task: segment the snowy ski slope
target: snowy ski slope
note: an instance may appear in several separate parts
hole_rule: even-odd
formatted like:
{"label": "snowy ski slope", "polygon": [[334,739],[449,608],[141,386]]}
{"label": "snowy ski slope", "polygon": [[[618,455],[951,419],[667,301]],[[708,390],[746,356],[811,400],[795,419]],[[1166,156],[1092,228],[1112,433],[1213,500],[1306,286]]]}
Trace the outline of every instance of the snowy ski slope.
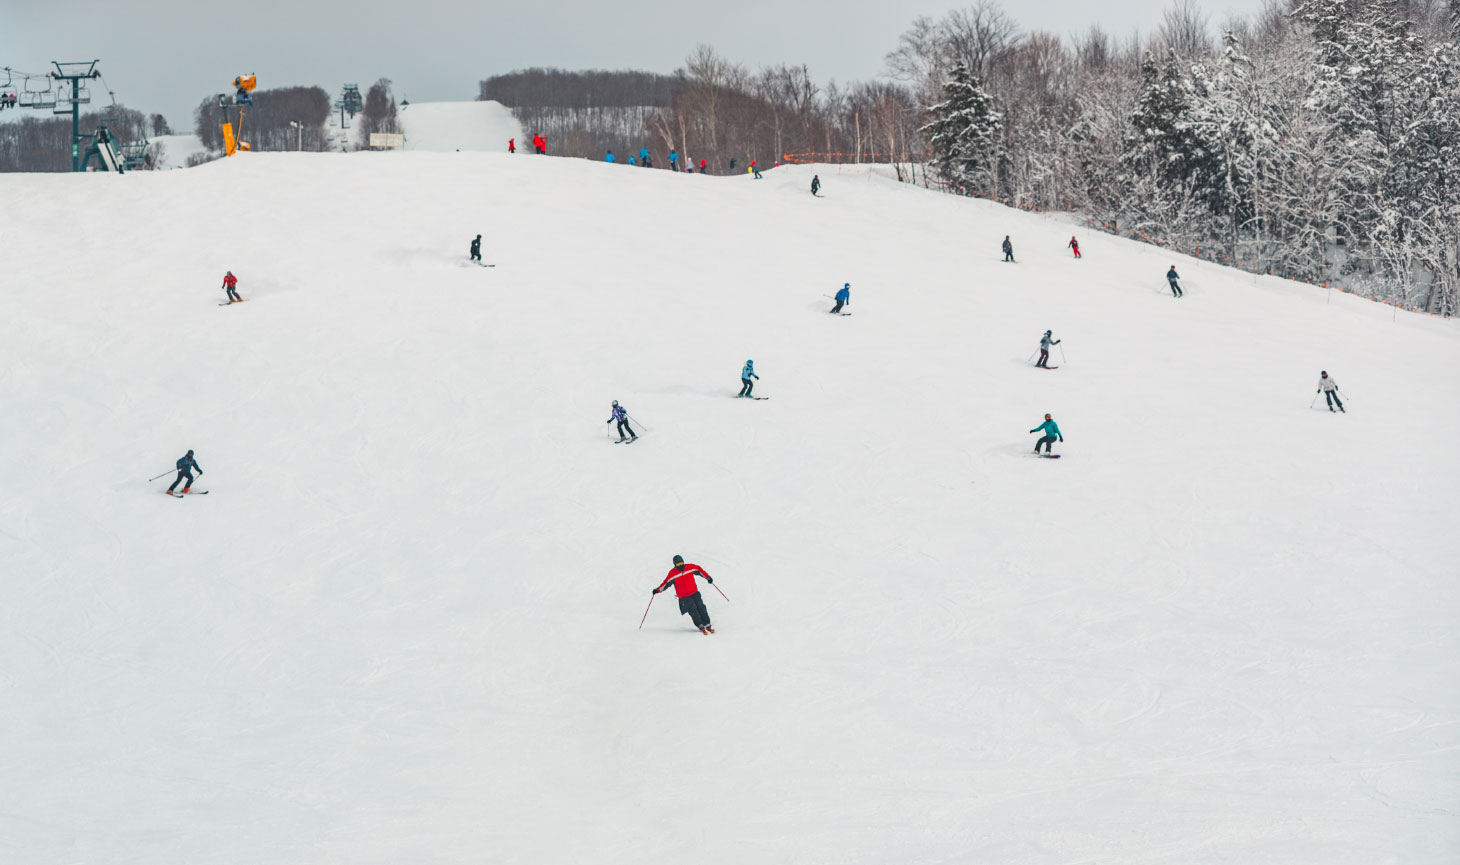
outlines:
{"label": "snowy ski slope", "polygon": [[[19,864],[408,863],[1280,863],[1448,865],[1460,859],[1460,614],[1455,324],[1276,279],[1254,278],[990,204],[938,195],[832,166],[775,169],[762,180],[695,176],[523,154],[467,153],[251,154],[186,171],[102,176],[0,175],[0,442],[0,861]],[[718,634],[701,637],[662,595],[634,629],[675,552],[708,568],[732,603],[706,595]],[[146,481],[195,448],[209,496],[174,500]],[[610,445],[605,421],[615,397],[648,426],[636,445]],[[1308,408],[1321,368],[1352,394],[1346,416]],[[1028,455],[1045,411],[1064,429],[1058,462]],[[1065,341],[1057,372],[1027,363],[1046,327]],[[745,359],[754,358],[767,401],[732,400]],[[224,269],[238,274],[245,304],[219,308]],[[842,282],[852,282],[851,317],[825,314]],[[480,231],[491,270],[466,264],[467,242]],[[1175,262],[1188,296],[1171,299],[1162,275]],[[1008,233],[1021,263],[998,261]],[[817,170],[826,198],[805,192]]]}

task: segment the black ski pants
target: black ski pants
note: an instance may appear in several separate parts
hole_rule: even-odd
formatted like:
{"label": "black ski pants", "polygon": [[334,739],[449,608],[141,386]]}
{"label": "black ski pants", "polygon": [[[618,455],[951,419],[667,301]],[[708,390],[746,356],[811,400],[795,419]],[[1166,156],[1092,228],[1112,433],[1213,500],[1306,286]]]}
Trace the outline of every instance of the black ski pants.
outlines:
{"label": "black ski pants", "polygon": [[1056,440],[1055,436],[1046,435],[1037,441],[1034,451],[1036,453],[1040,453],[1040,447],[1043,446],[1046,453],[1052,452],[1052,443]]}
{"label": "black ski pants", "polygon": [[230,301],[241,301],[241,298],[238,294],[235,286],[227,285],[229,286],[225,286],[228,297]]}
{"label": "black ski pants", "polygon": [[830,312],[833,313],[839,313],[843,307],[843,301],[837,300],[834,307]]}
{"label": "black ski pants", "polygon": [[629,425],[628,420],[621,420],[617,422],[617,426],[620,436],[621,442],[625,437],[625,431],[631,437],[636,438],[636,435]]}
{"label": "black ski pants", "polygon": [[1005,255],[1004,262],[1013,262],[1014,260],[1012,250],[1005,250]]}
{"label": "black ski pants", "polygon": [[481,254],[479,249],[472,249],[470,260],[480,262],[481,260]]}
{"label": "black ski pants", "polygon": [[1040,356],[1036,365],[1042,367],[1047,366],[1047,362],[1049,355],[1048,350],[1042,348],[1040,351]]}
{"label": "black ski pants", "polygon": [[746,378],[742,378],[743,387],[739,395],[742,396],[750,396],[753,386],[752,381]]}
{"label": "black ski pants", "polygon": [[698,591],[693,594],[678,599],[679,607],[681,615],[689,614],[695,627],[702,629],[711,625],[710,618],[702,597]]}
{"label": "black ski pants", "polygon": [[1339,409],[1344,409],[1336,389],[1334,390],[1324,391],[1327,404],[1331,411],[1336,403]]}
{"label": "black ski pants", "polygon": [[189,489],[194,479],[190,471],[184,469],[178,471],[178,476],[168,489],[169,492],[174,491],[177,486],[185,480],[184,489]]}
{"label": "black ski pants", "polygon": [[1173,293],[1173,296],[1180,297],[1184,295],[1176,280],[1170,280],[1169,283]]}

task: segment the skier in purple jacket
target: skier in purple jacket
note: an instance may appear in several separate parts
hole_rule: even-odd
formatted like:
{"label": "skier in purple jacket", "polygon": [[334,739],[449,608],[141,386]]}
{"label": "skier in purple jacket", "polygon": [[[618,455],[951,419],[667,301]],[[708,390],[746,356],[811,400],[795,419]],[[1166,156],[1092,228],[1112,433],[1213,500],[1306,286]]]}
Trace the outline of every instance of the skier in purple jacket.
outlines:
{"label": "skier in purple jacket", "polygon": [[627,413],[625,408],[621,406],[617,400],[612,401],[612,413],[610,418],[605,423],[613,423],[616,419],[620,437],[619,442],[625,442],[624,432],[628,432],[628,437],[627,441],[635,441],[637,437],[629,424]]}

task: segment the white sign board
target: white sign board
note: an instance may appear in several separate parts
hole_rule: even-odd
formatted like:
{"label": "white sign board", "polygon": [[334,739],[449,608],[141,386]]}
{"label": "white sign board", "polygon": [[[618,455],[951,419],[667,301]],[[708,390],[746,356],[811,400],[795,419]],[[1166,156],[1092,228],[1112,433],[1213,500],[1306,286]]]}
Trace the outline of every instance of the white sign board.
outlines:
{"label": "white sign board", "polygon": [[405,138],[404,134],[388,133],[370,133],[369,138],[369,146],[373,148],[377,147],[386,148],[404,148]]}

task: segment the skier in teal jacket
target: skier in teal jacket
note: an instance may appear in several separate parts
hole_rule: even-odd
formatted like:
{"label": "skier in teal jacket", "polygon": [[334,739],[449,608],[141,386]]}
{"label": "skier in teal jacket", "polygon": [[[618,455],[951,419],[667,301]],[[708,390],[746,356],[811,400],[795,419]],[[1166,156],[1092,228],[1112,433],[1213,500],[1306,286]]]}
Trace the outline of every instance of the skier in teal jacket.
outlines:
{"label": "skier in teal jacket", "polygon": [[1050,414],[1046,414],[1043,424],[1029,431],[1031,434],[1043,431],[1044,435],[1037,442],[1033,453],[1038,454],[1043,445],[1047,454],[1052,452],[1052,443],[1057,439],[1062,442],[1062,436],[1057,425]]}

